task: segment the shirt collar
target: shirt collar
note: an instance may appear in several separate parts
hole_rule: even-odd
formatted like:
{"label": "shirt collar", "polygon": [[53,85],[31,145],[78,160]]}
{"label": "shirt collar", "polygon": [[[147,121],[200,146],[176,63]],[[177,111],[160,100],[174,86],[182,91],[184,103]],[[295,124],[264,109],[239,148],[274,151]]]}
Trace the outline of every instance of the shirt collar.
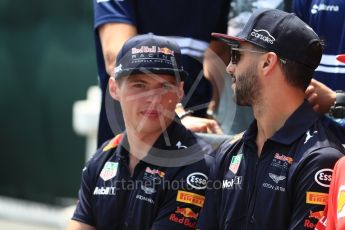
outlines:
{"label": "shirt collar", "polygon": [[124,159],[129,162],[129,151],[128,153],[129,147],[128,140],[126,132],[124,132],[123,135],[122,139],[115,151],[116,157],[121,158],[119,159]]}
{"label": "shirt collar", "polygon": [[[147,156],[142,161],[149,162],[156,162],[159,166],[158,162],[161,160],[156,160],[156,158],[161,159],[166,159],[168,160],[173,157],[172,154],[175,154],[177,158],[181,155],[185,155],[187,153],[183,149],[192,145],[194,147],[190,149],[194,152],[202,151],[200,144],[195,145],[198,141],[194,138],[185,138],[189,136],[188,131],[181,123],[180,118],[176,117],[167,128],[162,133],[157,139],[149,151]],[[119,158],[127,160],[129,163],[129,145],[127,136],[125,131],[123,137],[119,145],[116,150],[116,154]],[[198,154],[197,158],[199,159],[202,155]],[[177,151],[168,151],[170,150],[179,150]]]}
{"label": "shirt collar", "polygon": [[[291,144],[305,133],[320,116],[315,112],[310,104],[305,100],[291,115],[287,120],[283,126],[270,138],[270,140],[287,145]],[[251,139],[255,139],[257,134],[257,122],[255,119],[245,133],[243,139],[244,141],[248,141]]]}

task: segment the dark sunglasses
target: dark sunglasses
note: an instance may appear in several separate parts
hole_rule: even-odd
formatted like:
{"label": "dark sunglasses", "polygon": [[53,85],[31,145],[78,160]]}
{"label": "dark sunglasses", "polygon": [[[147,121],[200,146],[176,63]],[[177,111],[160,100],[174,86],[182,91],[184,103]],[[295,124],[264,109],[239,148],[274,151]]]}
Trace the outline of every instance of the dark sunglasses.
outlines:
{"label": "dark sunglasses", "polygon": [[267,52],[260,51],[247,49],[244,49],[232,47],[231,49],[230,47],[230,54],[231,60],[230,60],[232,64],[238,64],[239,60],[240,62],[241,52],[246,52],[262,54],[267,53]]}

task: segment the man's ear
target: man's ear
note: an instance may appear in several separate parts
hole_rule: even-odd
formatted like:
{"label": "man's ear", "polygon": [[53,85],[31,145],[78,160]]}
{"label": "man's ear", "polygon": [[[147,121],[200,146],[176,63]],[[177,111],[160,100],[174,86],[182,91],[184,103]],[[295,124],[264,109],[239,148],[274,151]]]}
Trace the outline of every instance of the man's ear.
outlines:
{"label": "man's ear", "polygon": [[108,82],[109,92],[112,98],[118,101],[119,101],[119,83],[113,78],[115,77],[110,77]]}
{"label": "man's ear", "polygon": [[261,68],[265,75],[272,71],[276,64],[278,64],[279,57],[273,52],[268,52],[265,56],[264,54],[264,58],[261,62]]}

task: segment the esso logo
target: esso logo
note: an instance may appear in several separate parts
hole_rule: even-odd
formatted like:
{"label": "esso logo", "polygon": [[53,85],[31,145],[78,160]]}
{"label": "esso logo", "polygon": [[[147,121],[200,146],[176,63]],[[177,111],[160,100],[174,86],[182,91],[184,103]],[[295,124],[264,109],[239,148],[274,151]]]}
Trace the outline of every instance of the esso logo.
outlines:
{"label": "esso logo", "polygon": [[205,189],[206,187],[207,182],[208,178],[205,174],[198,172],[194,172],[196,173],[192,173],[187,176],[187,184],[191,186],[192,188],[199,189]]}
{"label": "esso logo", "polygon": [[324,187],[330,187],[330,183],[332,178],[332,174],[333,170],[331,169],[322,169],[317,172],[316,171],[315,178],[314,176],[316,182],[320,185]]}

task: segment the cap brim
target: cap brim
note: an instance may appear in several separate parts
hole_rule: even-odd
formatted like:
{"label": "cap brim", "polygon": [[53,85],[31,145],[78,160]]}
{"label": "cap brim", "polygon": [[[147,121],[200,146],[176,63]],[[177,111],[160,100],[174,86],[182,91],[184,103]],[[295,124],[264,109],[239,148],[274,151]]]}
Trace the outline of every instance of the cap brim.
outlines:
{"label": "cap brim", "polygon": [[345,63],[345,54],[339,54],[341,55],[337,55],[336,59],[341,62],[344,63]]}
{"label": "cap brim", "polygon": [[240,46],[238,45],[242,42],[245,42],[245,40],[241,38],[227,35],[226,34],[216,33],[212,33],[211,35],[221,41],[225,43],[230,46]]}
{"label": "cap brim", "polygon": [[147,73],[156,74],[165,74],[174,76],[177,78],[179,77],[183,82],[188,76],[189,75],[187,71],[179,69],[161,68],[149,68],[145,67],[147,68],[134,68],[124,69],[122,70],[118,73],[115,76],[116,79],[119,78],[126,76],[129,76],[139,74],[149,74]]}

